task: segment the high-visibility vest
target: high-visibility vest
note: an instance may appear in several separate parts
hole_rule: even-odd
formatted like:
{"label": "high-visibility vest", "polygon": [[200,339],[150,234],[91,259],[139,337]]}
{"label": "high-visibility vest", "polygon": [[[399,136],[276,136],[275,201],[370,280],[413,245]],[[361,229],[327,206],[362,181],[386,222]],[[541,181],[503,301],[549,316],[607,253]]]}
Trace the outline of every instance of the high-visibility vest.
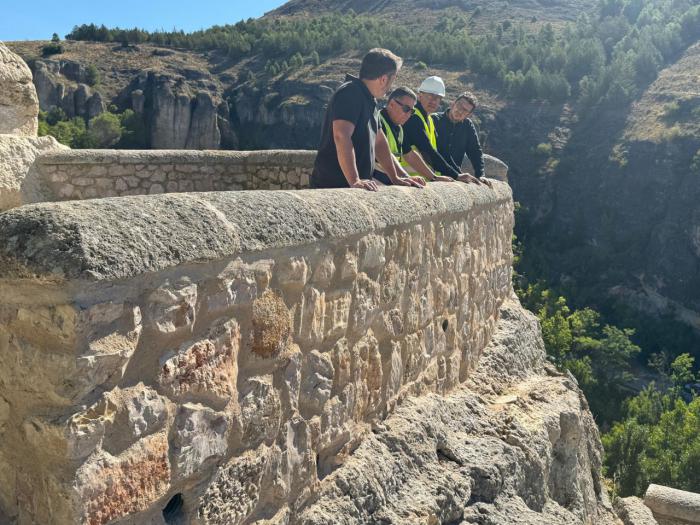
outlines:
{"label": "high-visibility vest", "polygon": [[[414,114],[418,116],[422,122],[424,127],[424,130],[433,149],[437,150],[437,137],[434,122],[430,114],[427,114],[427,120],[416,106],[414,109]],[[401,157],[401,166],[411,175],[417,175],[422,177],[427,180],[424,176],[418,173]],[[439,172],[435,171],[436,176],[441,174]],[[413,147],[414,151],[416,149],[414,145]]]}
{"label": "high-visibility vest", "polygon": [[398,158],[400,158],[402,154],[401,150],[401,146],[403,142],[403,129],[400,125],[399,128],[398,139],[394,134],[391,127],[385,118],[383,114],[380,113],[380,119],[386,136],[388,141],[391,153]]}

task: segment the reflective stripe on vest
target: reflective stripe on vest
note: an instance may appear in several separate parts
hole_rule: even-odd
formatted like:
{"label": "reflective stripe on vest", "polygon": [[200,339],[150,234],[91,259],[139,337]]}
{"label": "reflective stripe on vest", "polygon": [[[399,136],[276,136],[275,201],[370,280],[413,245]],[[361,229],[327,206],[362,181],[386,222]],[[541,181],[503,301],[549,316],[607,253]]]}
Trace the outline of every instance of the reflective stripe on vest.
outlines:
{"label": "reflective stripe on vest", "polygon": [[[437,150],[437,139],[435,127],[432,117],[428,114],[427,121],[418,108],[416,106],[413,113],[419,117],[423,124],[424,130],[433,149]],[[423,177],[427,182],[428,179],[414,170],[409,163],[404,160],[402,155],[401,160],[401,166],[411,175],[417,175]],[[412,146],[412,150],[416,150],[416,146]],[[436,170],[435,175],[441,175]]]}
{"label": "reflective stripe on vest", "polygon": [[423,122],[424,130],[426,134],[433,149],[437,150],[437,139],[435,127],[434,122],[430,114],[427,115],[427,121],[418,108],[414,108],[414,114],[418,116],[421,120]]}
{"label": "reflective stripe on vest", "polygon": [[389,124],[385,118],[383,114],[380,113],[380,119],[386,136],[388,141],[391,153],[397,157],[397,158],[401,156],[400,148],[403,142],[403,130],[401,126],[399,126],[399,132],[398,141],[395,136]]}

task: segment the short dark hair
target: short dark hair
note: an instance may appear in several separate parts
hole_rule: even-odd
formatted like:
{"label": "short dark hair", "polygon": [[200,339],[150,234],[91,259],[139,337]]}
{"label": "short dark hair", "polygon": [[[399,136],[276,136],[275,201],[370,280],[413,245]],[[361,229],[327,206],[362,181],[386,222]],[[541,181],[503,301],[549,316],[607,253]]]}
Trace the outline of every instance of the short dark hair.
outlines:
{"label": "short dark hair", "polygon": [[469,104],[473,106],[473,108],[476,108],[478,104],[478,99],[472,92],[466,91],[458,95],[458,96],[455,101],[456,102],[463,99],[467,101]]}
{"label": "short dark hair", "polygon": [[406,96],[410,98],[415,101],[417,101],[417,96],[415,92],[409,88],[405,86],[400,86],[393,90],[388,97],[388,100],[397,99]]}
{"label": "short dark hair", "polygon": [[362,60],[360,71],[360,79],[369,80],[374,80],[382,76],[387,74],[391,75],[397,73],[402,64],[402,59],[387,49],[375,48],[369,51]]}

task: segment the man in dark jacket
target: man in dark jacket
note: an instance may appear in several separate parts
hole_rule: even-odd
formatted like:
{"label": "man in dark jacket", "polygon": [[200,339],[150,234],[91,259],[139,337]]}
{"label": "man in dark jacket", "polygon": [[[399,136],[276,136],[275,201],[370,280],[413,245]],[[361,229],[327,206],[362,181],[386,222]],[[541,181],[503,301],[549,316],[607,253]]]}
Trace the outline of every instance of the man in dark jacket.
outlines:
{"label": "man in dark jacket", "polygon": [[458,166],[457,169],[444,159],[442,155],[438,152],[436,130],[431,114],[437,111],[445,94],[445,86],[443,80],[437,76],[432,76],[425,79],[419,88],[418,101],[414,109],[414,113],[403,127],[405,137],[430,167],[437,175],[446,176],[463,182],[480,184],[483,182],[467,173],[462,173]]}
{"label": "man in dark jacket", "polygon": [[484,178],[484,165],[483,154],[476,129],[470,118],[477,105],[477,98],[470,92],[464,92],[458,96],[447,111],[431,115],[435,125],[437,141],[437,149],[440,154],[454,170],[461,171],[461,163],[466,153],[473,167],[475,176],[481,181],[491,185],[489,181]]}

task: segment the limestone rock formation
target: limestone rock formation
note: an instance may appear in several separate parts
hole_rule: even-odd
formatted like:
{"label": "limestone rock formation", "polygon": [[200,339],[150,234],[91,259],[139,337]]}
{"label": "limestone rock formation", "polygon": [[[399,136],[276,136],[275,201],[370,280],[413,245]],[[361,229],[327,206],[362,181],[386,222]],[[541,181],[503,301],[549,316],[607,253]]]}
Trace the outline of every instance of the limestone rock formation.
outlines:
{"label": "limestone rock formation", "polygon": [[15,207],[25,203],[27,199],[23,196],[28,189],[27,185],[31,185],[31,172],[36,158],[43,153],[68,149],[59,143],[52,137],[27,137],[12,135],[0,135],[0,177],[0,211]]}
{"label": "limestone rock formation", "polygon": [[[343,466],[322,480],[318,495],[309,500],[299,513],[293,512],[288,523],[304,525],[342,525],[373,523],[400,524],[460,524],[502,525],[511,524],[546,525],[584,523],[600,525],[619,523],[608,500],[600,474],[602,450],[597,429],[584,397],[571,376],[562,375],[547,363],[537,320],[514,300],[504,302],[496,333],[482,356],[476,372],[463,387],[446,397],[431,395],[408,400],[388,419],[376,426]],[[281,519],[270,523],[287,523]]]}
{"label": "limestone rock formation", "polygon": [[41,109],[46,110],[57,107],[63,110],[68,117],[72,118],[78,116],[88,120],[105,111],[105,103],[101,94],[97,91],[93,91],[87,84],[88,80],[86,70],[84,66],[76,62],[64,60],[44,60],[35,60],[32,65],[34,80]]}
{"label": "limestone rock formation", "polygon": [[0,42],[0,134],[14,134],[28,136],[35,136],[38,128],[38,117],[39,106],[35,89],[33,85],[31,72],[23,60]]}
{"label": "limestone rock formation", "polygon": [[0,212],[22,204],[25,180],[37,156],[44,152],[65,148],[52,137],[36,137],[38,122],[37,117],[39,108],[35,89],[33,84],[30,70],[20,57],[13,53],[0,41]]}

